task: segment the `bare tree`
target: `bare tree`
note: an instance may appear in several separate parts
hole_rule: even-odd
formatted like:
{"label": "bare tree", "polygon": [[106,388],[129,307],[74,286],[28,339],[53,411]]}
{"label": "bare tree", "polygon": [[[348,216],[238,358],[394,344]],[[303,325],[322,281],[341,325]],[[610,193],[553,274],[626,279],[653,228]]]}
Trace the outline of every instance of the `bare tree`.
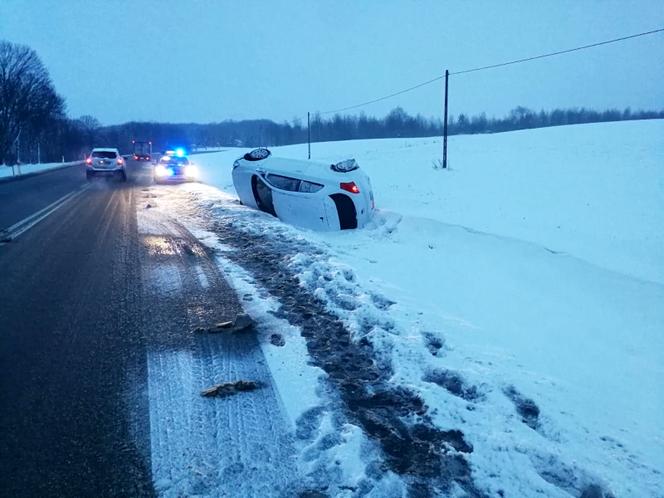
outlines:
{"label": "bare tree", "polygon": [[101,126],[100,122],[92,116],[88,115],[82,115],[75,123],[80,126],[82,132],[86,143],[85,145],[90,148],[95,146]]}
{"label": "bare tree", "polygon": [[64,118],[64,100],[56,93],[47,71],[35,51],[26,46],[14,44],[6,41],[0,41],[0,163],[5,162],[19,135],[34,140],[45,130],[52,126],[55,120]]}

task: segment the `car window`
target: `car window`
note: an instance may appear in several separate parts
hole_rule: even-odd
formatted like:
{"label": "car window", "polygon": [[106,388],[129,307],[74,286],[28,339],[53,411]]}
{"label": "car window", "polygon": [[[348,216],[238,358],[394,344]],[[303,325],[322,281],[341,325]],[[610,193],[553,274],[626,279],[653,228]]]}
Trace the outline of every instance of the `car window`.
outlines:
{"label": "car window", "polygon": [[97,158],[113,159],[117,157],[117,156],[116,152],[110,151],[93,151],[92,153],[92,157]]}
{"label": "car window", "polygon": [[266,176],[266,180],[273,186],[279,189],[297,192],[299,187],[300,181],[299,179],[292,178],[279,175],[269,174]]}
{"label": "car window", "polygon": [[302,180],[299,187],[299,192],[308,193],[312,193],[317,192],[323,188],[323,185],[321,184],[316,183]]}

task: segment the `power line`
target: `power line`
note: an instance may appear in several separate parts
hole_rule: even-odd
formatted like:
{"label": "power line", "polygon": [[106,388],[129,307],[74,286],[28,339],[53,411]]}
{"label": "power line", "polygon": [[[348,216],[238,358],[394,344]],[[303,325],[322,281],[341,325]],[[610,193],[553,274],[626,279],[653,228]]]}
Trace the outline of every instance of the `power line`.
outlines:
{"label": "power line", "polygon": [[[660,28],[654,30],[643,32],[622,37],[559,51],[539,55],[480,67],[453,72],[448,73],[451,75],[458,75],[501,67],[564,54],[631,39],[657,33],[664,32],[664,28]],[[432,79],[399,91],[374,99],[342,108],[326,111],[319,113],[323,115],[347,111],[392,98],[438,81],[444,79],[445,75],[441,75]]]}
{"label": "power line", "polygon": [[450,75],[456,75],[463,74],[501,67],[514,64],[521,63],[554,56],[582,50],[635,38],[652,34],[663,32],[664,28],[658,29],[622,37],[604,41],[582,46],[540,55],[496,64],[469,69],[450,73]]}
{"label": "power line", "polygon": [[382,97],[358,104],[334,110],[326,111],[321,113],[322,115],[333,113],[341,112],[353,109],[388,99],[401,94],[406,93],[413,90],[440,80],[444,78],[444,76],[439,76],[427,81],[405,89],[396,92]]}

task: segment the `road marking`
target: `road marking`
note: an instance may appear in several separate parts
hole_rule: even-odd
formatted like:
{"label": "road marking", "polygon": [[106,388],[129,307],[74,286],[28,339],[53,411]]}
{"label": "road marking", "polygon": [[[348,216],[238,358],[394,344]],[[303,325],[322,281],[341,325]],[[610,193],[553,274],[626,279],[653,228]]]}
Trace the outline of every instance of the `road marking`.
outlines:
{"label": "road marking", "polygon": [[69,193],[63,196],[44,208],[38,211],[9,227],[0,231],[0,245],[13,241],[19,236],[31,228],[51,214],[63,205],[68,201],[78,196],[87,190],[90,186],[86,184],[78,190]]}

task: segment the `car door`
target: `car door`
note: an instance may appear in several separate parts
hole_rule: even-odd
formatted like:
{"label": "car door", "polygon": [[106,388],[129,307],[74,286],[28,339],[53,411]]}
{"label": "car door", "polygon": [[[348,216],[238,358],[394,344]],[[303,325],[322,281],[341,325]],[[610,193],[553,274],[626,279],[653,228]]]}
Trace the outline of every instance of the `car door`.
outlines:
{"label": "car door", "polygon": [[322,189],[322,185],[295,178],[272,174],[266,174],[265,179],[272,190],[272,197],[274,208],[278,217],[283,221],[298,226],[318,230],[329,230],[328,217],[324,202],[326,198],[318,193]]}

